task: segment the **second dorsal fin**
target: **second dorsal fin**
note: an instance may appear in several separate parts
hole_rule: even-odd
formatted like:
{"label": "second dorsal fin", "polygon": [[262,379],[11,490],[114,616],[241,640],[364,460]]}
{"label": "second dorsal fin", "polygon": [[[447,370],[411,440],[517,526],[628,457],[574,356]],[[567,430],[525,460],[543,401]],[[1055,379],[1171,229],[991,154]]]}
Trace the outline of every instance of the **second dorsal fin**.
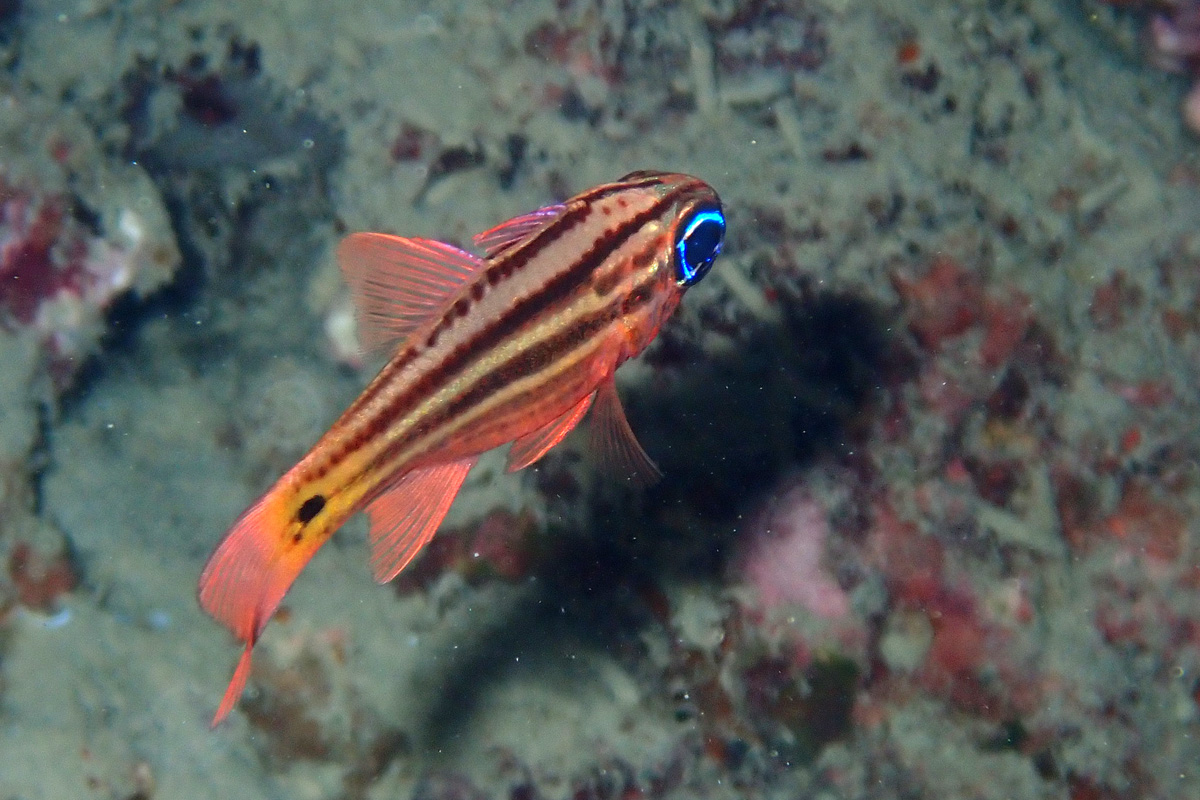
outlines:
{"label": "second dorsal fin", "polygon": [[354,233],[343,239],[337,250],[338,261],[349,286],[357,313],[360,340],[366,352],[379,352],[393,349],[410,333],[441,312],[478,274],[483,263],[481,259],[452,245],[429,239],[400,237],[381,233]]}

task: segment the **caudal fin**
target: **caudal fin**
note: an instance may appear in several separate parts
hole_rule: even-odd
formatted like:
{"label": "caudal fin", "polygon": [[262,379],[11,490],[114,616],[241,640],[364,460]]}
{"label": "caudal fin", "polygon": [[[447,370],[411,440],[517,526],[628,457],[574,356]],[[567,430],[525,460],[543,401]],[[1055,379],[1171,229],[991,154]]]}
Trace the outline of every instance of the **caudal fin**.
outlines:
{"label": "caudal fin", "polygon": [[251,663],[251,654],[254,644],[253,639],[247,643],[229,684],[210,725],[215,728],[227,717],[242,695],[250,673]]}
{"label": "caudal fin", "polygon": [[251,649],[266,623],[273,614],[287,591],[316,548],[300,547],[287,548],[284,528],[288,521],[276,511],[272,493],[268,493],[248,509],[234,524],[208,561],[200,578],[198,596],[203,609],[230,630],[246,647],[213,724],[220,722],[230,711],[240,695],[249,674]]}

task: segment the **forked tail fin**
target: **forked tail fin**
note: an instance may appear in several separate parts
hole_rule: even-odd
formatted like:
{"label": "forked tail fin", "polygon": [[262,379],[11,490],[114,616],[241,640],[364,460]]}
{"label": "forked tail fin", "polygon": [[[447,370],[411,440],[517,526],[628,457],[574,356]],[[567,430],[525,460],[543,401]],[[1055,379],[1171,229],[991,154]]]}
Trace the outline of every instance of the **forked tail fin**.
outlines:
{"label": "forked tail fin", "polygon": [[250,640],[246,644],[245,648],[238,662],[231,680],[211,723],[214,728],[218,725],[227,717],[242,695],[249,676],[251,664],[251,654],[254,644],[254,640]]}
{"label": "forked tail fin", "polygon": [[263,628],[316,548],[301,546],[289,547],[286,538],[287,517],[279,515],[272,491],[268,492],[246,511],[234,524],[208,561],[200,578],[198,596],[203,609],[230,630],[239,641],[245,642],[246,646],[230,685],[213,721],[214,726],[227,716],[240,695],[250,671],[250,652]]}

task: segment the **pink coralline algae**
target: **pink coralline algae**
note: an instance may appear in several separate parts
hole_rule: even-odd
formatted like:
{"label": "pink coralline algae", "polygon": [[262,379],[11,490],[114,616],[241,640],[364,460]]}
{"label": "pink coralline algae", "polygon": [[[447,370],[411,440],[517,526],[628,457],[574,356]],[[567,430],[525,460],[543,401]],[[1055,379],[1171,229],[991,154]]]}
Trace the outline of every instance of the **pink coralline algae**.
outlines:
{"label": "pink coralline algae", "polygon": [[802,485],[786,489],[774,499],[752,521],[745,540],[750,542],[748,553],[742,565],[742,573],[756,589],[764,606],[770,608],[792,603],[800,605],[819,617],[831,619],[843,618],[849,611],[848,596],[822,564],[825,544],[830,532],[826,509]]}
{"label": "pink coralline algae", "polygon": [[116,296],[147,280],[138,274],[145,266],[169,276],[179,257],[173,246],[152,245],[143,219],[130,208],[121,212],[112,231],[102,238],[72,216],[70,199],[56,192],[44,192],[0,174],[0,327],[11,332],[32,330],[67,377],[74,370],[67,368],[89,353],[102,329],[101,316]]}
{"label": "pink coralline algae", "polygon": [[1200,82],[1195,81],[1200,75],[1200,3],[1195,0],[1168,0],[1150,21],[1150,37],[1154,52],[1154,60],[1166,70],[1191,76],[1194,82],[1183,103],[1184,120],[1194,133],[1200,133]]}
{"label": "pink coralline algae", "polygon": [[469,584],[476,585],[493,579],[514,583],[526,577],[535,565],[539,556],[535,543],[538,528],[534,517],[530,512],[515,513],[503,508],[493,510],[475,526],[463,529],[443,530],[425,549],[417,561],[397,578],[394,585],[400,594],[426,589],[446,571],[459,573]]}
{"label": "pink coralline algae", "polygon": [[[54,267],[54,250],[63,227],[63,211],[60,203],[52,199],[34,197],[29,193],[0,181],[0,304],[18,325],[33,324],[41,300],[74,282],[70,270],[59,270]],[[74,241],[67,249],[76,250],[79,244]]]}

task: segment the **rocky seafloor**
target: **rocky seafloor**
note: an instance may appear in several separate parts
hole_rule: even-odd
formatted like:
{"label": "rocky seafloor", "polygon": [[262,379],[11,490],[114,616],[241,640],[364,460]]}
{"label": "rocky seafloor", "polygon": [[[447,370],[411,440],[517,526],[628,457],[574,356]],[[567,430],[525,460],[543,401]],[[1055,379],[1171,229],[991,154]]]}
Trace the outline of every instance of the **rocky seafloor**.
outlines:
{"label": "rocky seafloor", "polygon": [[[384,3],[0,0],[0,799],[232,797],[595,800],[671,797],[1120,799],[1200,797],[1200,395],[1200,163],[1192,85],[1200,67],[1200,11],[1194,2],[758,0],[731,2]],[[236,515],[304,452],[370,378],[332,251],[347,231],[377,230],[463,242],[500,221],[640,168],[693,172],[720,192],[730,224],[723,255],[648,351],[617,374],[632,426],[667,477],[643,492],[594,464],[585,435],[572,437],[532,468],[508,475],[501,452],[481,460],[430,548],[389,586],[370,581],[363,522],[354,520],[311,562],[259,644],[248,691],[228,722],[209,730],[238,647],[195,603],[202,563]]]}

